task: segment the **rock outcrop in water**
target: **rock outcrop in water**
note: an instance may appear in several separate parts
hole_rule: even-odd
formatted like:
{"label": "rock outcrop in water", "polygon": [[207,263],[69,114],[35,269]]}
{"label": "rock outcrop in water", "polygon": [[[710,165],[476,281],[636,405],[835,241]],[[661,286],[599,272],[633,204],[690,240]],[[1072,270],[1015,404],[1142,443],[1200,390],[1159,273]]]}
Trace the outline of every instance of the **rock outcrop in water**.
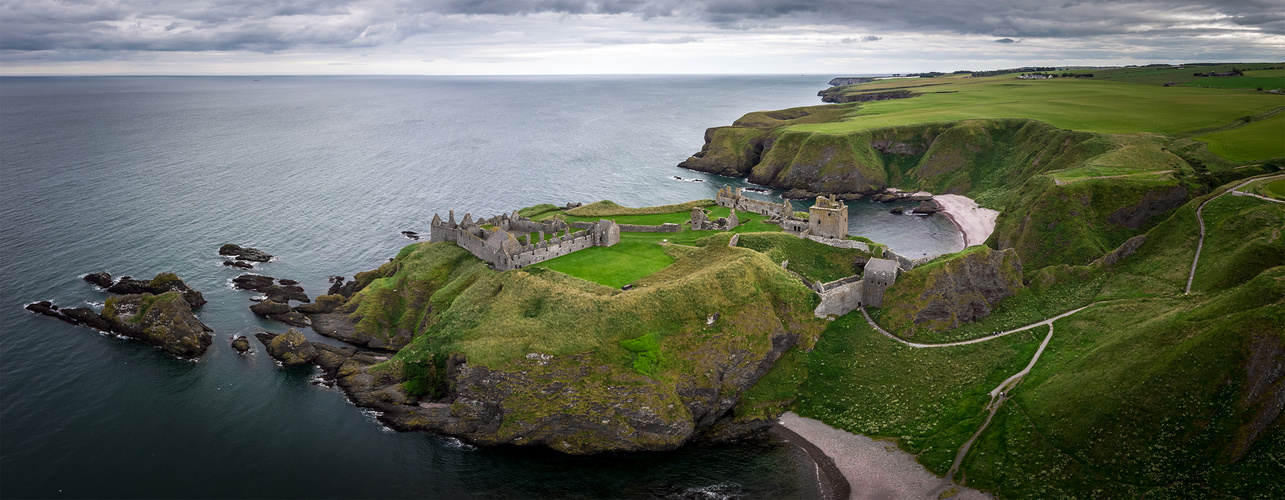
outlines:
{"label": "rock outcrop in water", "polygon": [[103,283],[109,284],[107,291],[123,295],[108,297],[102,312],[96,313],[91,309],[83,307],[61,309],[47,300],[26,305],[27,310],[74,324],[145,341],[177,356],[188,358],[201,357],[212,342],[211,328],[200,321],[192,312],[192,308],[207,303],[200,292],[189,287],[173,273],[161,273],[149,281],[135,280],[125,275],[113,284],[109,273],[101,272],[84,276],[85,280],[101,287]]}
{"label": "rock outcrop in water", "polygon": [[173,273],[160,273],[149,281],[136,280],[128,276],[124,276],[107,288],[108,292],[118,294],[149,294],[158,295],[173,291],[181,294],[191,307],[198,307],[204,305],[206,301],[201,293],[191,288]]}
{"label": "rock outcrop in water", "polygon": [[111,275],[105,271],[103,272],[91,273],[83,277],[84,280],[104,289],[110,287],[113,283],[113,279]]}
{"label": "rock outcrop in water", "polygon": [[100,316],[110,325],[111,332],[142,340],[180,357],[201,357],[212,342],[212,329],[196,318],[186,300],[177,292],[170,292],[159,295],[137,294],[109,297]]}
{"label": "rock outcrop in water", "polygon": [[317,350],[306,338],[301,332],[295,329],[291,329],[280,335],[263,332],[255,335],[264,344],[268,355],[281,362],[283,366],[298,366],[312,363],[317,356]]}
{"label": "rock outcrop in water", "polygon": [[247,247],[243,247],[233,244],[226,244],[219,248],[219,255],[230,256],[235,256],[235,260],[259,262],[267,262],[271,260],[273,256],[258,249]]}

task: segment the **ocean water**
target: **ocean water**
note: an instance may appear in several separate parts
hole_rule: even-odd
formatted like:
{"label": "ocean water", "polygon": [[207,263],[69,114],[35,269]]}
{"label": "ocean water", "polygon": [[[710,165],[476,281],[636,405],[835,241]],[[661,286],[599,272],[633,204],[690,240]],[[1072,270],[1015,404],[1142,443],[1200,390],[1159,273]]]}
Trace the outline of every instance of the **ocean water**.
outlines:
{"label": "ocean water", "polygon": [[[228,282],[240,272],[223,267],[216,251],[223,242],[254,246],[278,256],[254,272],[298,280],[313,297],[327,289],[326,277],[373,269],[408,243],[399,230],[426,231],[431,216],[451,209],[486,216],[534,204],[607,199],[635,207],[712,197],[720,185],[747,186],[743,181],[690,172],[673,166],[701,147],[704,128],[728,124],[745,112],[814,104],[829,76],[684,77],[186,77],[0,78],[0,268],[9,284],[0,290],[0,497],[309,497],[659,498],[715,492],[725,497],[781,498],[817,496],[812,467],[795,449],[775,441],[687,448],[672,452],[582,457],[518,448],[477,449],[434,434],[390,432],[334,389],[316,385],[312,368],[280,369],[253,342],[256,355],[240,357],[227,345],[233,336],[286,329],[249,313],[249,292],[231,290]],[[100,305],[106,296],[79,277],[100,270],[143,278],[173,270],[210,300],[198,313],[216,331],[214,343],[201,362],[182,362],[140,342],[121,340],[25,312],[23,304],[48,299],[61,306]],[[910,255],[950,251],[960,237],[943,217],[891,216],[885,204],[852,203],[852,230]]]}

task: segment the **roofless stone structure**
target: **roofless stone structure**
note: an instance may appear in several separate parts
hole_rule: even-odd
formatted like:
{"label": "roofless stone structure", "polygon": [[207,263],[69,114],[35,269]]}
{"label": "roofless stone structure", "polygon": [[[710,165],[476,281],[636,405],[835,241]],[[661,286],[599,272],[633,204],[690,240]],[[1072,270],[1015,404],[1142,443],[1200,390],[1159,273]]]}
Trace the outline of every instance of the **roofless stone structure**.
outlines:
{"label": "roofless stone structure", "polygon": [[604,219],[589,224],[586,230],[577,233],[561,219],[537,222],[519,215],[516,211],[475,222],[468,213],[461,222],[456,223],[453,209],[445,222],[436,213],[431,223],[430,242],[452,241],[499,271],[520,268],[595,246],[611,247],[620,241],[620,226],[613,221]]}

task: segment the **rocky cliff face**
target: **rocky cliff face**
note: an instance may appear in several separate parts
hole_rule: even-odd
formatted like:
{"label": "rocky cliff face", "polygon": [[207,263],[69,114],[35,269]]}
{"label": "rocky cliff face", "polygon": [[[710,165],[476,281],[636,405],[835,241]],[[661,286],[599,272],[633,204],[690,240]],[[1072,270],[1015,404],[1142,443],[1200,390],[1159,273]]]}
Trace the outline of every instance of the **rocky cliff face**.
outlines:
{"label": "rocky cliff face", "polygon": [[[624,292],[538,268],[495,272],[451,242],[413,244],[380,270],[368,287],[330,314],[313,314],[314,322],[346,339],[363,331],[392,339],[404,330],[415,334],[395,355],[366,353],[348,356],[334,372],[336,382],[357,405],[378,410],[383,420],[396,429],[437,431],[479,444],[541,446],[573,454],[672,449],[692,441],[734,439],[770,426],[787,401],[755,401],[755,412],[736,414],[739,403],[787,350],[800,343],[812,346],[825,323],[812,317],[814,294],[761,252],[719,244],[677,250],[675,263]],[[326,354],[318,350],[317,363],[325,362]]]}
{"label": "rocky cliff face", "polygon": [[533,354],[498,369],[472,365],[461,354],[453,356],[447,366],[450,393],[438,399],[412,397],[404,388],[404,376],[377,363],[385,359],[374,356],[354,357],[337,372],[339,384],[358,405],[380,410],[383,421],[400,430],[425,430],[451,435],[482,445],[508,444],[545,447],[572,454],[589,454],[610,451],[652,451],[673,449],[692,441],[725,442],[771,426],[772,418],[740,419],[733,412],[742,394],[758,382],[782,354],[797,343],[800,337],[779,327],[760,345],[728,346],[725,339],[710,339],[692,355],[701,360],[699,369],[672,379],[651,377],[602,362],[591,355],[551,356]]}
{"label": "rocky cliff face", "polygon": [[884,300],[887,326],[905,336],[912,336],[921,330],[944,331],[989,315],[999,301],[1012,295],[1023,286],[1021,260],[1015,250],[995,251],[983,246],[951,259],[914,269],[905,273],[890,287]]}
{"label": "rocky cliff face", "polygon": [[842,87],[833,87],[818,92],[818,96],[822,97],[822,102],[836,103],[867,102],[896,99],[903,99],[913,97],[915,94],[907,90],[898,90],[878,92],[852,93],[848,93],[849,89]]}
{"label": "rocky cliff face", "polygon": [[[1106,147],[1093,142],[1094,135],[1062,130],[1031,120],[974,120],[950,123],[934,123],[841,132],[817,132],[791,127],[798,124],[817,123],[826,113],[815,111],[799,118],[777,119],[748,115],[729,127],[717,127],[707,130],[703,149],[678,166],[721,175],[745,177],[752,182],[805,193],[828,194],[872,194],[890,186],[913,187],[939,193],[965,193],[979,186],[1017,188],[1022,180],[1046,171],[1067,168]],[[828,118],[838,122],[853,108],[845,104],[828,113]]]}

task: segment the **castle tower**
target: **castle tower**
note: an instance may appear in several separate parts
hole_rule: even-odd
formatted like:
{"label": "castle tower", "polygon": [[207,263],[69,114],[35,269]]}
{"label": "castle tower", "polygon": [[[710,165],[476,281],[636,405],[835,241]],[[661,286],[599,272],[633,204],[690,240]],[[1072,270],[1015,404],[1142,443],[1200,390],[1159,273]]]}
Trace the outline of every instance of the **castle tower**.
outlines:
{"label": "castle tower", "polygon": [[810,234],[823,237],[841,239],[846,238],[848,226],[848,212],[846,204],[836,199],[834,195],[828,196],[818,196],[815,203],[809,210],[809,230]]}
{"label": "castle tower", "polygon": [[863,296],[865,305],[875,307],[881,307],[884,293],[895,281],[899,268],[896,261],[877,258],[871,258],[864,267],[863,279],[864,285]]}

